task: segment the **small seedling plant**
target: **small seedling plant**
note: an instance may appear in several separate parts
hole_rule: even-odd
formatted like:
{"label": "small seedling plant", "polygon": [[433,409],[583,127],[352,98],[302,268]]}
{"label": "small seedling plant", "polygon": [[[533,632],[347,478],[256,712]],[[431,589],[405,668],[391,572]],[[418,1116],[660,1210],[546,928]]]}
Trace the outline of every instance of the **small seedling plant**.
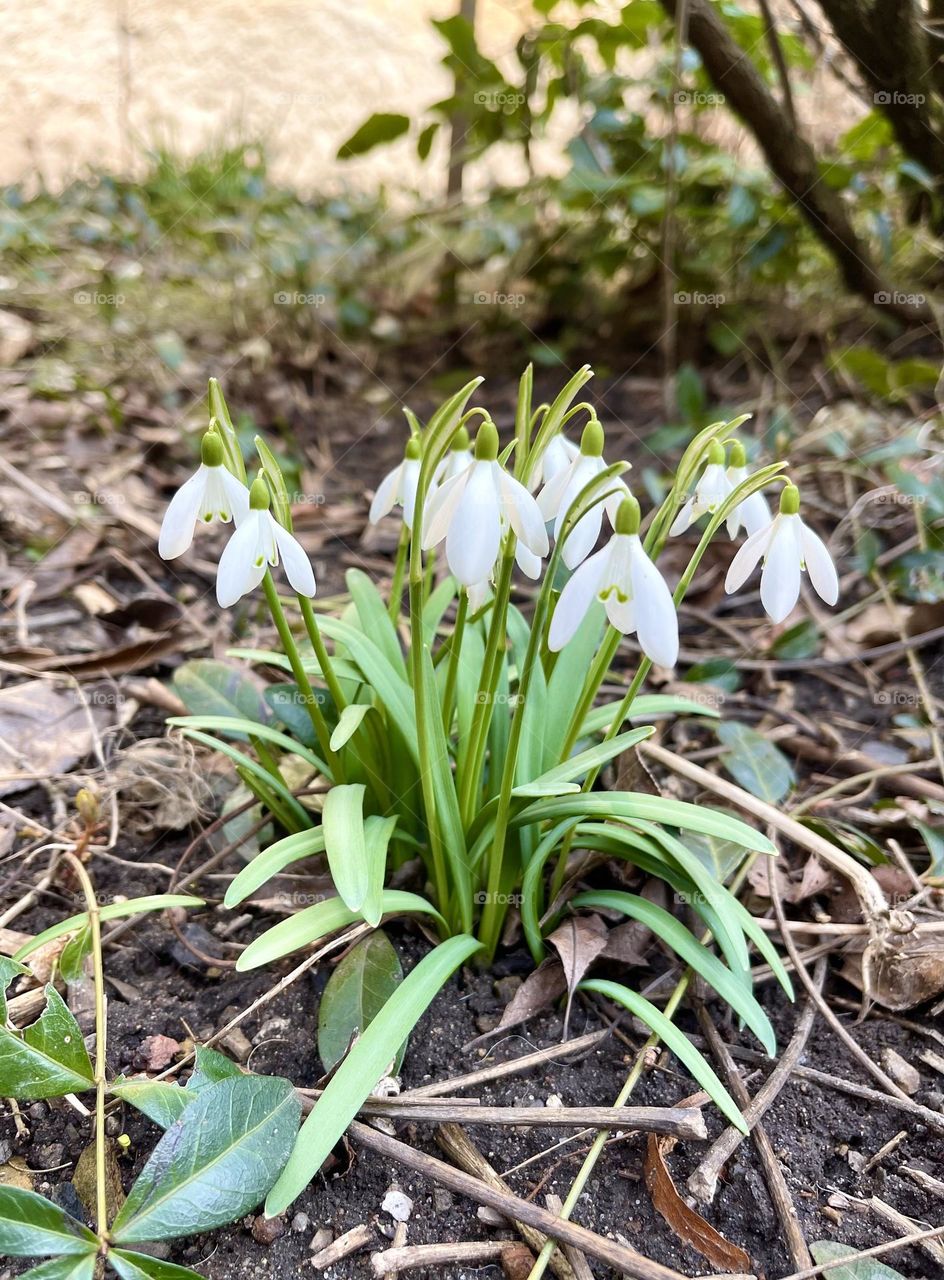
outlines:
{"label": "small seedling plant", "polygon": [[[641,693],[652,663],[671,668],[679,654],[677,610],[710,543],[724,526],[731,539],[747,533],[727,571],[726,589],[736,591],[762,561],[761,600],[773,620],[782,621],[797,603],[803,571],[824,601],[836,603],[839,582],[826,546],[799,516],[799,494],[779,463],[752,469],[737,431],[746,418],[710,424],[690,442],[662,502],[645,520],[626,480],[627,462],[606,462],[604,430],[591,403],[577,399],[592,373],[584,366],[550,404],[534,405],[531,369],[520,380],[513,437],[503,446],[487,408],[472,403],[482,379],[470,381],[423,424],[410,412],[403,460],[380,482],[370,510],[373,523],[397,513],[402,529],[387,595],[357,568],[347,574],[350,603],[339,615],[314,612],[315,575],[294,534],[287,482],[272,450],[257,436],[258,471],[250,478],[222,389],[211,379],[201,466],[172,499],[161,530],[160,554],[172,559],[190,547],[196,525],[221,520],[235,525],[218,564],[217,598],[226,608],[261,587],[281,644],[273,650],[233,649],[246,662],[285,673],[253,715],[244,714],[253,699],[229,692],[226,706],[171,720],[186,736],[229,755],[244,785],[285,832],[243,867],[225,894],[231,908],[301,859],[323,854],[336,892],[275,925],[248,946],[237,963],[242,970],[273,963],[346,927],[414,913],[441,936],[438,945],[361,1020],[265,1204],[269,1215],[283,1211],[313,1177],[372,1089],[398,1059],[413,1027],[454,970],[475,955],[485,964],[494,956],[513,905],[536,965],[546,956],[546,939],[567,913],[604,909],[642,922],[715,989],[771,1053],[773,1029],[751,990],[749,947],[756,946],[789,992],[789,980],[772,944],[744,907],[692,849],[693,836],[735,843],[746,857],[775,852],[766,837],[727,813],[665,797],[596,787],[602,767],[653,733],[650,716],[711,711],[678,697]],[[699,937],[668,911],[634,894],[612,889],[573,895],[568,888],[568,861],[578,850],[583,859],[622,859],[663,882],[700,922]],[[744,1125],[738,1109],[711,1067],[656,1006],[624,984],[590,977],[582,985],[623,1005],[662,1037],[732,1123]],[[668,540],[704,519],[703,531],[673,593],[656,564]],[[634,635],[641,653],[622,697],[597,705],[623,639]],[[536,585],[529,616],[513,602],[515,569]],[[299,761],[323,790],[314,805],[298,792]],[[416,891],[389,885],[417,860]],[[763,490],[779,489],[778,511],[772,514]],[[286,599],[273,573],[278,568],[295,596]],[[301,626],[292,626],[286,605],[297,606]]]}
{"label": "small seedling plant", "polygon": [[[140,1252],[141,1245],[205,1232],[239,1218],[259,1203],[286,1164],[297,1133],[301,1106],[291,1082],[280,1078],[245,1075],[234,1063],[210,1049],[197,1049],[196,1065],[185,1088],[166,1080],[106,1078],[107,1023],[101,932],[102,922],[158,910],[202,906],[202,899],[171,893],[99,906],[86,868],[74,854],[64,856],[84,889],[88,910],[41,933],[11,958],[0,957],[0,1095],[25,1102],[94,1093],[95,1230],[89,1228],[51,1200],[29,1189],[0,1185],[0,1251],[5,1257],[48,1258],[23,1274],[31,1280],[94,1280],[103,1264],[123,1280],[198,1280],[196,1272]],[[68,983],[92,967],[95,996],[95,1056],[91,1059],[79,1025],[51,980],[45,988],[45,1005],[37,1020],[21,1031],[10,1021],[6,993],[13,983],[32,972],[24,962],[35,953],[68,937],[58,960],[59,976]],[[118,1100],[131,1104],[166,1130],[120,1206],[110,1205],[108,1160],[116,1158],[105,1131],[106,1109]]]}

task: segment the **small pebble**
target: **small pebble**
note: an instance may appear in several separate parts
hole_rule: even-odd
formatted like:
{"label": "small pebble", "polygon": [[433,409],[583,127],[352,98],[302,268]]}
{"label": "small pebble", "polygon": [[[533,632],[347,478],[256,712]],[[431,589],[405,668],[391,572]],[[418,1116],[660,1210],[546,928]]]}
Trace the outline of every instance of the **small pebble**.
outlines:
{"label": "small pebble", "polygon": [[563,1108],[563,1102],[559,1094],[552,1094],[546,1099],[545,1106],[549,1108]]}
{"label": "small pebble", "polygon": [[315,1234],[309,1244],[309,1249],[313,1252],[317,1252],[322,1250],[332,1243],[334,1236],[333,1232],[330,1228],[322,1227]]}
{"label": "small pebble", "polygon": [[388,1189],[382,1202],[382,1210],[386,1212],[397,1222],[407,1222],[413,1210],[413,1201],[401,1190],[397,1184],[392,1184]]}
{"label": "small pebble", "polygon": [[887,1046],[882,1053],[882,1064],[890,1077],[904,1092],[910,1096],[914,1095],[921,1086],[921,1077],[918,1071],[898,1053],[893,1049]]}
{"label": "small pebble", "polygon": [[291,1224],[292,1231],[301,1233],[307,1231],[310,1225],[310,1219],[308,1215],[302,1212],[298,1212],[293,1217]]}
{"label": "small pebble", "polygon": [[269,1218],[259,1214],[253,1221],[251,1231],[253,1237],[259,1244],[270,1245],[284,1233],[285,1223],[283,1215]]}
{"label": "small pebble", "polygon": [[433,1201],[435,1210],[441,1213],[446,1212],[452,1208],[454,1204],[454,1197],[452,1193],[443,1188],[436,1188],[433,1192]]}

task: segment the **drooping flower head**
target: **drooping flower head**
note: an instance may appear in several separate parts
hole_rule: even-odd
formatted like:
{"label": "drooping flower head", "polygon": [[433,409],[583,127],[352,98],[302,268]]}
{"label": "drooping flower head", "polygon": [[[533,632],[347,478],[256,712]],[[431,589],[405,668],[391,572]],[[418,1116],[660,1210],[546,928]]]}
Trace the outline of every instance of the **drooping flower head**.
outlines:
{"label": "drooping flower head", "polygon": [[[770,523],[771,517],[769,505],[763,493],[758,490],[740,502],[729,514],[726,521],[727,530],[730,538],[735,539],[743,526],[749,537]],[[744,446],[738,441],[734,441],[732,445],[726,475],[732,491],[747,479],[749,474]]]}
{"label": "drooping flower head", "polygon": [[428,499],[423,520],[422,548],[429,550],[445,539],[447,564],[451,573],[463,587],[479,587],[490,579],[499,554],[505,529],[508,524],[531,557],[541,558],[548,553],[548,537],[537,503],[524,486],[507,473],[498,460],[499,435],[491,420],[486,420],[478,430],[473,458],[463,469],[442,484]]}
{"label": "drooping flower head", "polygon": [[563,589],[557,602],[549,631],[548,646],[553,652],[562,649],[577,631],[595,598],[602,603],[610,624],[624,634],[637,633],[642,651],[654,662],[662,666],[672,666],[677,661],[679,644],[677,615],[672,595],[662,575],[645,552],[639,534],[640,515],[638,502],[631,495],[621,500],[615,518],[615,531],[605,546],[587,559],[577,568]]}
{"label": "drooping flower head", "polygon": [[763,562],[761,577],[761,601],[771,620],[776,623],[783,621],[796,605],[799,596],[802,571],[806,571],[813,587],[826,604],[835,606],[839,595],[838,577],[831,556],[821,538],[805,524],[799,514],[800,496],[797,487],[788,483],[782,491],[779,512],[773,519],[747,539],[733,558],[725,579],[725,589],[729,594],[737,591],[749,577],[759,562]]}
{"label": "drooping flower head", "polygon": [[437,467],[433,479],[433,484],[437,486],[458,475],[474,460],[470,444],[469,430],[463,425],[456,433],[446,454]]}
{"label": "drooping flower head", "polygon": [[[573,504],[583,489],[607,467],[603,457],[604,431],[598,420],[594,417],[584,429],[579,450],[567,465],[550,479],[538,496],[538,506],[545,521],[553,521],[554,538],[559,539],[562,527]],[[604,508],[613,524],[622,497],[627,492],[622,482],[615,481],[616,490],[602,503],[598,503],[582,516],[568,536],[561,555],[567,567],[574,568],[584,560],[593,548],[600,535]]]}
{"label": "drooping flower head", "polygon": [[249,492],[245,485],[225,467],[222,441],[216,431],[209,431],[203,437],[201,444],[201,463],[198,469],[177,491],[166,510],[160,531],[158,549],[160,556],[166,560],[177,558],[190,548],[197,522],[208,524],[217,521],[228,523],[235,518],[237,525],[249,511]]}
{"label": "drooping flower head", "polygon": [[719,440],[713,440],[708,448],[707,464],[696,484],[694,492],[680,510],[670,529],[670,536],[675,536],[684,532],[705,513],[714,513],[731,493],[733,486],[725,468],[725,448]]}
{"label": "drooping flower head", "polygon": [[572,462],[580,452],[579,448],[561,432],[553,436],[534,465],[528,486],[531,491],[535,491],[552,480]]}
{"label": "drooping flower head", "polygon": [[404,523],[408,529],[412,528],[415,509],[415,501],[421,465],[421,445],[417,437],[411,437],[407,443],[403,461],[391,470],[383,479],[377,489],[369,510],[369,523],[376,524],[397,505],[402,506]]}
{"label": "drooping flower head", "polygon": [[316,594],[315,578],[308,556],[294,536],[274,519],[270,511],[270,493],[266,481],[260,475],[253,483],[249,491],[249,509],[224,548],[218,567],[216,594],[221,607],[229,607],[260,584],[268,568],[277,566],[281,560],[287,578],[294,591],[311,598]]}

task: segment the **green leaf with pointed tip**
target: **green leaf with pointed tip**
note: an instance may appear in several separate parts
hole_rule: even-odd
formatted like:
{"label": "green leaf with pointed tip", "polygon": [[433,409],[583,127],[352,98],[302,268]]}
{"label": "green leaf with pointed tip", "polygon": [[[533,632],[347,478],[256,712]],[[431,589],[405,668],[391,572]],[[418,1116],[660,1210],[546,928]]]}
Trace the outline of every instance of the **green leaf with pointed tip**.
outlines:
{"label": "green leaf with pointed tip", "polygon": [[397,819],[393,817],[384,818],[372,814],[366,820],[364,825],[368,886],[368,890],[361,907],[361,913],[368,924],[375,926],[379,924],[384,912],[383,900],[387,853],[389,844],[397,825]]}
{"label": "green leaf with pointed tip", "polygon": [[[304,909],[288,919],[281,921],[251,943],[239,956],[236,967],[238,971],[253,969],[272,962],[303,947],[313,945],[326,936],[362,919],[361,913],[353,911],[339,898],[329,898]],[[419,913],[432,916],[441,928],[446,929],[445,922],[437,910],[425,899],[415,894],[398,890],[385,890],[381,896],[382,914],[402,914]]]}
{"label": "green leaf with pointed tip", "polygon": [[207,1087],[164,1134],[131,1190],[112,1227],[112,1239],[119,1244],[168,1239],[207,1231],[226,1224],[255,1208],[279,1174],[292,1148],[300,1115],[300,1103],[291,1082],[274,1078],[239,1076]]}
{"label": "green leaf with pointed tip", "polygon": [[[320,1003],[318,1026],[318,1049],[326,1072],[330,1072],[343,1058],[355,1034],[362,1034],[403,980],[402,968],[396,951],[384,932],[377,930],[357,944],[341,961],[329,978]],[[402,1045],[393,1069],[395,1073],[402,1058]]]}
{"label": "green leaf with pointed tip", "polygon": [[20,1276],[18,1280],[94,1280],[96,1268],[96,1251],[92,1251],[81,1256],[70,1256],[58,1257],[32,1268]]}
{"label": "green leaf with pointed tip", "polygon": [[[26,1100],[32,1100],[63,1096],[68,1093],[84,1091],[94,1087],[93,1070],[79,1025],[52,984],[45,987],[46,1005],[37,1020],[21,1031],[7,1025],[0,1026],[0,1096]],[[7,961],[0,970],[0,976],[8,981],[23,967]]]}
{"label": "green leaf with pointed tip", "polygon": [[679,1059],[695,1079],[709,1095],[725,1116],[741,1132],[747,1134],[749,1131],[737,1106],[714,1071],[683,1033],[660,1010],[644,997],[621,984],[602,979],[591,979],[580,983],[578,990],[593,991],[625,1007],[654,1031]]}
{"label": "green leaf with pointed tip", "polygon": [[[146,896],[122,902],[113,902],[101,907],[98,915],[102,922],[175,907],[197,907],[205,905],[203,899],[192,895],[172,894]],[[70,917],[57,923],[34,937],[14,954],[13,960],[21,961],[48,943],[74,931],[83,929],[88,923],[88,913],[84,912]]]}
{"label": "green leaf with pointed tip", "polygon": [[363,807],[365,785],[355,783],[332,787],[325,798],[322,819],[326,853],[333,883],[341,899],[352,911],[360,912],[370,888]]}
{"label": "green leaf with pointed tip", "polygon": [[[673,714],[696,715],[718,718],[719,711],[706,702],[700,703],[688,698],[670,695],[652,694],[635,697],[626,719],[648,719]],[[613,701],[594,708],[585,718],[581,730],[582,735],[592,735],[607,730],[621,702]]]}
{"label": "green leaf with pointed tip", "polygon": [[342,711],[337,724],[330,738],[330,745],[333,751],[339,751],[353,737],[367,713],[373,708],[368,704],[351,703]]}
{"label": "green leaf with pointed tip", "polygon": [[65,945],[60,956],[59,969],[62,977],[67,983],[77,981],[83,974],[85,959],[91,954],[92,940],[91,922],[89,922]]}
{"label": "green leaf with pointed tip", "polygon": [[717,727],[718,740],[729,749],[721,756],[722,764],[742,788],[770,804],[777,804],[787,796],[795,784],[794,771],[787,757],[761,733],[747,725],[734,721],[726,721]]}
{"label": "green leaf with pointed tip", "polygon": [[34,1192],[0,1184],[0,1256],[17,1257],[40,1257],[50,1255],[81,1255],[98,1250],[98,1241],[94,1234],[87,1228],[44,1197]]}
{"label": "green leaf with pointed tip", "polygon": [[313,829],[293,834],[278,841],[252,859],[238,874],[228,887],[223,904],[230,909],[242,902],[265,882],[295,862],[324,851],[324,833],[321,826]]}
{"label": "green leaf with pointed tip", "polygon": [[29,975],[30,971],[26,966],[13,959],[4,955],[0,955],[0,1025],[7,1023],[8,1012],[6,1001],[6,991],[16,977]]}
{"label": "green leaf with pointed tip", "polygon": [[198,1093],[219,1082],[244,1075],[239,1066],[223,1054],[204,1046],[197,1046],[195,1050],[196,1067],[187,1083],[187,1092]]}
{"label": "green leaf with pointed tip", "polygon": [[290,1159],[266,1202],[266,1215],[275,1216],[285,1210],[315,1175],[391,1061],[451,974],[482,946],[468,935],[457,935],[440,944],[415,967],[382,1008],[339,1067],[302,1127]]}
{"label": "green leaf with pointed tip", "polygon": [[[191,714],[222,716],[250,721],[254,724],[265,724],[271,721],[272,715],[259,684],[244,668],[212,659],[195,659],[185,663],[175,671],[173,682],[174,690]],[[245,738],[245,730],[237,736]]]}
{"label": "green leaf with pointed tip", "polygon": [[178,1120],[183,1111],[193,1100],[193,1095],[179,1085],[164,1081],[145,1079],[128,1079],[120,1075],[110,1086],[110,1093],[132,1106],[162,1128],[167,1129]]}
{"label": "green leaf with pointed tip", "polygon": [[151,1256],[131,1251],[111,1249],[108,1255],[108,1262],[111,1267],[122,1280],[205,1280],[200,1274],[188,1268],[164,1261]]}
{"label": "green leaf with pointed tip", "polygon": [[624,751],[628,750],[655,732],[652,726],[644,726],[619,735],[576,754],[563,763],[545,772],[531,782],[514,788],[514,796],[535,797],[546,795],[559,795],[568,791],[574,792],[581,790],[573,781],[587,775],[591,770],[599,768]]}

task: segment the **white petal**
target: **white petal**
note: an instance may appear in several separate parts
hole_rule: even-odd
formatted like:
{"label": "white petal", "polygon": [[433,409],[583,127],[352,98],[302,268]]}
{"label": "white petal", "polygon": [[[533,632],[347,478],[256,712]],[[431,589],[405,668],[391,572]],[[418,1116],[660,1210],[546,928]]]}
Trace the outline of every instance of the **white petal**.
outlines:
{"label": "white petal", "polygon": [[503,511],[517,537],[533,555],[542,557],[548,554],[549,544],[544,518],[535,500],[525,487],[495,462],[493,471],[501,498]]}
{"label": "white petal", "polygon": [[470,477],[472,468],[470,467],[448,480],[428,498],[423,515],[422,548],[427,551],[439,543],[446,535],[461,496]]}
{"label": "white petal", "polygon": [[738,512],[741,519],[749,536],[769,525],[772,519],[770,509],[767,500],[762,492],[757,491],[744,500],[738,507]]}
{"label": "white petal", "polygon": [[502,533],[500,504],[491,462],[481,460],[473,465],[455,509],[446,539],[446,557],[451,573],[461,585],[469,586],[478,583],[490,576],[499,551]]}
{"label": "white petal", "polygon": [[220,466],[220,482],[229,502],[230,509],[236,523],[239,524],[248,514],[250,509],[248,488],[234,475],[227,468]]}
{"label": "white petal", "polygon": [[679,647],[678,622],[673,597],[661,573],[647,555],[638,536],[634,535],[631,540],[630,555],[632,590],[640,645],[648,657],[660,666],[671,667],[677,662]]}
{"label": "white petal", "polygon": [[697,504],[708,511],[713,513],[719,507],[731,492],[731,483],[726,474],[723,466],[719,463],[708,464],[696,488]]}
{"label": "white petal", "polygon": [[549,650],[557,651],[563,648],[578,630],[604,579],[610,552],[608,545],[587,559],[573,574],[565,585],[557,602],[551,622],[548,638]]}
{"label": "white petal", "polygon": [[633,600],[621,600],[615,592],[611,592],[607,597],[604,603],[606,613],[609,623],[624,635],[632,634],[636,629],[636,614]]}
{"label": "white petal", "polygon": [[603,505],[606,511],[611,527],[615,528],[618,511],[623,500],[629,496],[629,488],[621,478],[616,478],[609,483],[615,486],[613,493],[604,501]]}
{"label": "white petal", "polygon": [[267,566],[265,533],[260,520],[269,513],[261,511],[251,511],[245,520],[238,526],[225,547],[218,566],[216,591],[218,603],[224,608],[229,607],[260,583],[266,571]]}
{"label": "white petal", "polygon": [[799,525],[800,543],[806,567],[813,587],[826,604],[836,605],[839,595],[839,582],[835,567],[827,547],[820,537],[800,520]]}
{"label": "white petal", "polygon": [[769,542],[773,535],[777,523],[775,519],[767,526],[759,530],[745,541],[734,556],[726,574],[724,589],[729,594],[736,592],[750,576],[765,553]]}
{"label": "white petal", "polygon": [[399,495],[400,481],[404,463],[402,462],[386,475],[376,490],[369,512],[369,523],[375,524],[391,511]]}
{"label": "white petal", "polygon": [[415,502],[421,465],[420,459],[409,458],[404,460],[401,473],[400,490],[398,498],[402,505],[404,521],[408,529],[412,529],[415,507]]}
{"label": "white petal", "polygon": [[602,504],[598,504],[580,519],[565,541],[562,554],[563,562],[570,568],[574,568],[581,563],[593,549],[599,538],[602,525],[603,510]]}
{"label": "white petal", "polygon": [[695,510],[695,497],[690,497],[680,510],[669,531],[669,536],[676,536],[686,531],[693,522],[696,517]]}
{"label": "white petal", "polygon": [[489,579],[485,579],[484,581],[468,586],[467,591],[470,609],[473,614],[479,611],[487,602],[491,593],[491,583]]}
{"label": "white petal", "polygon": [[561,505],[575,469],[579,466],[580,458],[579,453],[566,467],[556,473],[547,483],[538,496],[537,500],[538,506],[545,521],[555,520],[560,512]]}
{"label": "white petal", "polygon": [[795,606],[799,596],[801,573],[801,551],[798,539],[798,516],[781,514],[768,547],[761,577],[761,601],[771,620],[776,623],[783,621]]}
{"label": "white petal", "polygon": [[313,597],[316,593],[316,584],[313,570],[308,556],[296,538],[270,516],[273,533],[287,579],[295,591],[307,597]]}
{"label": "white petal", "polygon": [[195,523],[205,494],[207,468],[201,464],[200,468],[180,487],[171,500],[165,513],[160,532],[158,548],[160,556],[166,560],[174,559],[185,552],[192,543]]}
{"label": "white petal", "polygon": [[530,551],[521,541],[517,541],[515,548],[515,560],[518,567],[525,575],[533,580],[540,578],[542,567],[542,559]]}

